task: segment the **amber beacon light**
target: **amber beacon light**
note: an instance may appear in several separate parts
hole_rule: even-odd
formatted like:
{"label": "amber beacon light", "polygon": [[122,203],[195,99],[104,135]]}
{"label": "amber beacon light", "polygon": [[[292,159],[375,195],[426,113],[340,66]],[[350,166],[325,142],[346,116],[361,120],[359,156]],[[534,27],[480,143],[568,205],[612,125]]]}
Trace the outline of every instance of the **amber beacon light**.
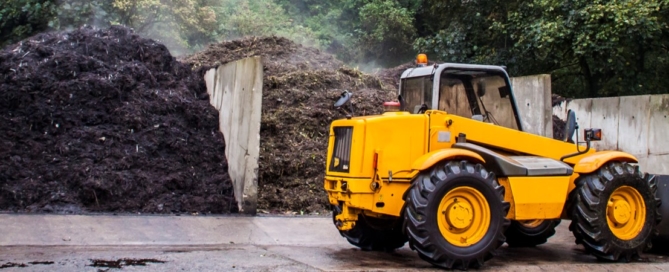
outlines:
{"label": "amber beacon light", "polygon": [[419,66],[426,66],[428,63],[427,55],[422,53],[420,54],[418,54],[416,58],[416,64]]}

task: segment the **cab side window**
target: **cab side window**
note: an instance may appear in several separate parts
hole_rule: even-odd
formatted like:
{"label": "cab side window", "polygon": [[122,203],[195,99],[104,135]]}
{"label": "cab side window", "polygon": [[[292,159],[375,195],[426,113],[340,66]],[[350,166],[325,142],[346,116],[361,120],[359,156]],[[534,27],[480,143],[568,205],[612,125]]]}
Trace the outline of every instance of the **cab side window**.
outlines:
{"label": "cab side window", "polygon": [[518,127],[514,113],[510,95],[504,94],[503,90],[508,87],[504,78],[497,76],[490,76],[488,77],[478,79],[476,86],[478,93],[478,88],[485,88],[484,92],[485,94],[480,97],[481,102],[484,106],[495,123],[501,126],[514,129],[518,129]]}

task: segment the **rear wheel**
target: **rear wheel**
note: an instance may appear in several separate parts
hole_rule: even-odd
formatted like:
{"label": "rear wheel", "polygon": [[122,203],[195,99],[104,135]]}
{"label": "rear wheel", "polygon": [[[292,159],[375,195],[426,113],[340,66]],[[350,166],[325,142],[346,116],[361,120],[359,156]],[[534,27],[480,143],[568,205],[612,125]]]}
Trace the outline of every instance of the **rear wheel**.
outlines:
{"label": "rear wheel", "polygon": [[439,163],[419,175],[414,181],[406,196],[405,221],[405,228],[411,248],[417,251],[420,257],[433,265],[449,269],[458,267],[463,269],[482,266],[484,262],[492,257],[492,252],[505,242],[504,232],[510,221],[505,218],[510,205],[504,201],[504,188],[498,184],[493,173],[487,171],[482,165],[464,161],[449,161]]}
{"label": "rear wheel", "polygon": [[572,221],[569,228],[573,232],[577,244],[583,244],[586,250],[601,260],[615,261],[620,260],[631,261],[637,258],[645,250],[650,249],[652,236],[657,234],[655,227],[659,222],[661,218],[659,209],[660,201],[656,194],[657,188],[654,178],[641,174],[638,167],[624,162],[612,162],[606,164],[597,171],[591,174],[579,177],[576,181],[577,188],[571,213]]}
{"label": "rear wheel", "polygon": [[[364,214],[360,214],[353,228],[346,231],[339,231],[342,236],[347,239],[348,242],[364,251],[392,251],[405,245],[407,241],[407,239],[402,230],[402,225],[397,220],[381,219],[365,216]],[[333,207],[333,221],[338,209]]]}
{"label": "rear wheel", "polygon": [[511,247],[531,247],[546,243],[548,239],[556,233],[555,228],[560,224],[561,220],[557,219],[555,220],[528,220],[512,221],[510,226],[505,233],[506,237],[506,243]]}

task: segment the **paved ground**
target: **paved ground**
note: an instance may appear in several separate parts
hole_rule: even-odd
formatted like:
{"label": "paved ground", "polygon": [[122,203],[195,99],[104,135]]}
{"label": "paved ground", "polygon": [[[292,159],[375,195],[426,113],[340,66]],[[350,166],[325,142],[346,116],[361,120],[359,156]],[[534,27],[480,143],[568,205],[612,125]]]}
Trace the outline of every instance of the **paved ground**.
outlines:
{"label": "paved ground", "polygon": [[[420,259],[406,246],[394,253],[362,252],[351,246],[339,235],[328,217],[228,217],[182,216],[128,216],[26,215],[0,215],[0,267],[4,271],[439,271]],[[643,261],[632,263],[599,263],[592,257],[583,253],[581,247],[574,245],[571,234],[567,229],[569,221],[563,221],[556,235],[547,244],[536,248],[516,249],[502,248],[494,259],[486,263],[485,270],[508,271],[654,271],[669,270],[669,252],[664,255],[646,254]]]}

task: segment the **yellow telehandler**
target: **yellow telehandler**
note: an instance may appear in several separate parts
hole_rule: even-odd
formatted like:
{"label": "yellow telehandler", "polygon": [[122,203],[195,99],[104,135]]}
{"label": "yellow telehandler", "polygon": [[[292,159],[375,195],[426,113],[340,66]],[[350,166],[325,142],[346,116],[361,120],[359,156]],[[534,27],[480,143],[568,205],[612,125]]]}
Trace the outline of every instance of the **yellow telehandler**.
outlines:
{"label": "yellow telehandler", "polygon": [[[565,137],[559,140],[524,132],[506,69],[500,66],[447,63],[428,65],[425,54],[418,54],[416,67],[407,69],[401,77],[397,102],[385,102],[383,115],[355,116],[352,112],[344,118],[331,122],[324,184],[333,212],[333,223],[342,235],[352,244],[364,250],[394,250],[407,244],[424,260],[438,267],[467,269],[481,266],[492,257],[492,252],[505,243],[511,246],[535,246],[546,242],[562,219],[572,220],[569,226],[577,244],[582,244],[589,253],[603,260],[632,260],[651,247],[651,239],[658,234],[657,226],[662,218],[655,176],[640,172],[635,156],[619,151],[599,151],[591,148],[591,141],[601,140],[601,129],[585,129],[581,140],[578,135],[574,112],[569,112],[565,128]],[[352,94],[346,90],[334,106],[346,108]]]}

